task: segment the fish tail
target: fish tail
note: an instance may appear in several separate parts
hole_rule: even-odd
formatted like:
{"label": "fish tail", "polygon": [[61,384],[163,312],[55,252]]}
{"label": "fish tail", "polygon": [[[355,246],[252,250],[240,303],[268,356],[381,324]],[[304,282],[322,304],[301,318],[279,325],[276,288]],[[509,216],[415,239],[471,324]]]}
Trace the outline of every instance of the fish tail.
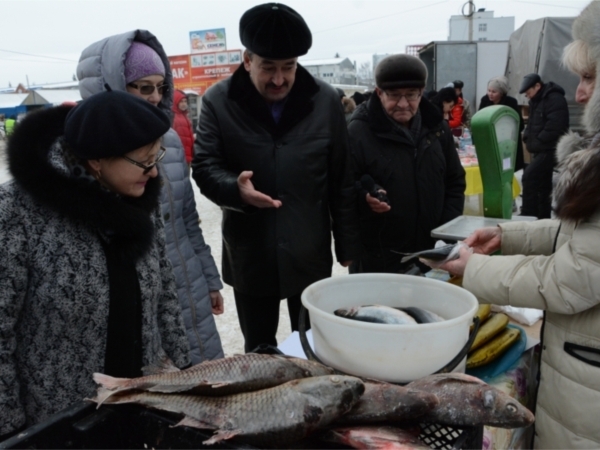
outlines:
{"label": "fish tail", "polygon": [[117,378],[107,375],[99,373],[94,373],[93,378],[96,383],[109,390],[115,390],[126,387],[130,379],[126,378]]}
{"label": "fish tail", "polygon": [[103,387],[99,387],[97,393],[96,397],[89,400],[96,402],[98,408],[104,403],[121,403],[117,400],[110,399],[113,395],[119,392],[119,390],[110,390]]}

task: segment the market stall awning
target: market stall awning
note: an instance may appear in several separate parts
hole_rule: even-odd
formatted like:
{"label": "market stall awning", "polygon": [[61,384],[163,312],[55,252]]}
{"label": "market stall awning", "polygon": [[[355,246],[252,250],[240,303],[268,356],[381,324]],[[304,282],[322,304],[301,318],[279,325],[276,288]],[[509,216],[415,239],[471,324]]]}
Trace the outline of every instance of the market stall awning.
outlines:
{"label": "market stall awning", "polygon": [[54,106],[62,104],[64,102],[77,102],[82,100],[79,90],[75,89],[60,89],[44,90],[41,89],[37,90],[32,90],[21,104],[30,106],[37,105],[52,105]]}

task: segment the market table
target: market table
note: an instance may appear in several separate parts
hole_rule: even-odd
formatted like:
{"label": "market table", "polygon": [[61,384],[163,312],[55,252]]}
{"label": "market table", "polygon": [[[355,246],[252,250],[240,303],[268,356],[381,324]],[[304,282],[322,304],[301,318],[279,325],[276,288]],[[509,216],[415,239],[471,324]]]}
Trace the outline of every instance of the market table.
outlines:
{"label": "market table", "polygon": [[[540,330],[542,320],[531,326],[517,324],[524,329],[528,338],[528,348],[521,356],[518,361],[505,372],[487,381],[492,386],[510,395],[531,410],[534,405],[537,382],[539,342]],[[507,429],[484,426],[482,450],[517,449],[529,449],[534,427],[511,429]],[[295,331],[283,342],[279,345],[279,349],[287,355],[305,358],[300,342],[299,333]],[[314,349],[311,330],[306,332],[308,341]]]}

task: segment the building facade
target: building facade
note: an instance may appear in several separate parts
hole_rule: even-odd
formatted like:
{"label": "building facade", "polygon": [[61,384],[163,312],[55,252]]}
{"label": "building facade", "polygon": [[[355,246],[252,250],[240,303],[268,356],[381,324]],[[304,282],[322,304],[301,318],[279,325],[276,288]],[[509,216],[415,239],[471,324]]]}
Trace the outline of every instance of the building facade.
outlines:
{"label": "building facade", "polygon": [[334,59],[311,60],[299,61],[301,65],[309,71],[314,77],[331,84],[357,85],[357,71],[354,63],[348,58],[332,58]]}
{"label": "building facade", "polygon": [[474,13],[472,20],[473,24],[472,31],[472,39],[469,39],[469,18],[461,15],[452,15],[449,21],[449,34],[448,41],[495,41],[508,40],[515,28],[515,17],[501,17],[495,18],[493,11],[486,11],[482,9]]}

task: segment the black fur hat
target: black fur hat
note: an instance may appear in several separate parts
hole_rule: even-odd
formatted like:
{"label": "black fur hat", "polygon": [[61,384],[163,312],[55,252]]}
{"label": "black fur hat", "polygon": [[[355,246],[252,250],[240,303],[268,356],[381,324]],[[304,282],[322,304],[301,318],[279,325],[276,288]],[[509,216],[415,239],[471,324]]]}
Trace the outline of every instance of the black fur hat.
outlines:
{"label": "black fur hat", "polygon": [[412,88],[424,88],[427,78],[427,69],[424,63],[417,57],[411,55],[401,54],[389,56],[380,61],[375,70],[375,78],[377,87],[381,89]]}
{"label": "black fur hat", "polygon": [[293,9],[283,4],[277,3],[266,3],[252,8],[244,13],[240,20],[239,33],[242,44],[249,50],[261,57],[278,60],[292,58],[305,55],[312,46],[312,35],[303,18]]}
{"label": "black fur hat", "polygon": [[157,107],[148,102],[125,92],[108,90],[91,96],[73,108],[66,117],[64,137],[74,154],[84,160],[97,159],[120,156],[154,142],[168,131],[170,127],[170,121],[167,115]]}

